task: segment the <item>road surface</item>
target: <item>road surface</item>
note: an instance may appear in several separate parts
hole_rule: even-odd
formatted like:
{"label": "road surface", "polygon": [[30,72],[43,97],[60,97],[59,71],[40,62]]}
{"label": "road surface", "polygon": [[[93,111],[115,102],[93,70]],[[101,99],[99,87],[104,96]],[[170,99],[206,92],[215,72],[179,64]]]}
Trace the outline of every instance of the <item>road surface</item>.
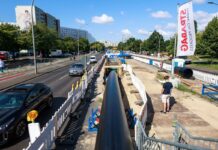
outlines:
{"label": "road surface", "polygon": [[[52,89],[54,97],[54,101],[52,109],[47,109],[40,112],[38,119],[37,118],[36,122],[39,122],[41,127],[43,127],[49,120],[55,112],[67,98],[67,94],[70,90],[72,86],[72,84],[77,82],[82,77],[72,77],[68,75],[68,72],[69,66],[66,66],[62,68],[43,75],[30,80],[23,83],[43,83],[47,85]],[[0,149],[15,150],[20,150],[27,147],[29,142],[28,133],[27,133],[25,137],[21,139],[16,139],[10,142],[6,145],[2,147],[0,147]],[[97,57],[98,61],[102,55],[98,55]],[[92,67],[88,67],[89,70]],[[85,62],[83,59],[82,62]],[[14,82],[12,81],[7,81],[10,82]]]}

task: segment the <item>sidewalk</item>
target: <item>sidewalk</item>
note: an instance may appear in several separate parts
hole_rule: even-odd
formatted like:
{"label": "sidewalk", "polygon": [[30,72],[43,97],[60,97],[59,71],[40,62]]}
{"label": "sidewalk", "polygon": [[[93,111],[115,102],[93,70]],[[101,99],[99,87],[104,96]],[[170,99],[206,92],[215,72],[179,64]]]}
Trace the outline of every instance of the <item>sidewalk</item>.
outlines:
{"label": "sidewalk", "polygon": [[127,60],[127,64],[131,64],[133,71],[140,80],[144,83],[148,97],[148,120],[152,125],[152,129],[154,132],[156,138],[172,140],[173,136],[173,132],[174,128],[172,126],[172,122],[174,118],[174,115],[178,115],[177,116],[178,121],[194,136],[198,136],[205,137],[218,138],[218,108],[215,104],[211,103],[197,95],[192,95],[194,94],[183,92],[173,88],[172,96],[175,98],[171,100],[172,105],[172,109],[169,113],[165,114],[160,113],[160,110],[162,110],[162,104],[160,100],[160,94],[162,86],[156,79],[157,69],[147,64],[134,60]]}

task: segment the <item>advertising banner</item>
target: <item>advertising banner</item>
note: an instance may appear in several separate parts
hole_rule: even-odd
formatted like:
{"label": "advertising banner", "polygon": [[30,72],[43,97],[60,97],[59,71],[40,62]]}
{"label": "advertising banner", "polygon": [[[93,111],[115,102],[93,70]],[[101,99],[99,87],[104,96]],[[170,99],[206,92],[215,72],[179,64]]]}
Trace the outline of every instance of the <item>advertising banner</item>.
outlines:
{"label": "advertising banner", "polygon": [[187,56],[194,55],[195,50],[196,46],[195,28],[194,23],[193,12],[192,1],[191,1],[179,6],[178,11],[178,32],[177,49],[177,56]]}

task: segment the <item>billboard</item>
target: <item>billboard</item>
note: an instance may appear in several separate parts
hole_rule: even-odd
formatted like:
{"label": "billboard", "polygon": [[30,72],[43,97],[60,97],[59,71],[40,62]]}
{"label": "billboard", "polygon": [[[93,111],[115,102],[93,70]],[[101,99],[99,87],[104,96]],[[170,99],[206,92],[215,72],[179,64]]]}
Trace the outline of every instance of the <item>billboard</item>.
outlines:
{"label": "billboard", "polygon": [[31,7],[29,6],[20,6],[16,7],[16,20],[17,24],[20,28],[22,30],[29,30],[31,27],[32,22],[31,13]]}
{"label": "billboard", "polygon": [[177,56],[187,56],[194,55],[195,50],[196,46],[195,28],[194,24],[193,11],[192,5],[192,1],[191,1],[179,6],[178,11],[178,32],[177,49]]}

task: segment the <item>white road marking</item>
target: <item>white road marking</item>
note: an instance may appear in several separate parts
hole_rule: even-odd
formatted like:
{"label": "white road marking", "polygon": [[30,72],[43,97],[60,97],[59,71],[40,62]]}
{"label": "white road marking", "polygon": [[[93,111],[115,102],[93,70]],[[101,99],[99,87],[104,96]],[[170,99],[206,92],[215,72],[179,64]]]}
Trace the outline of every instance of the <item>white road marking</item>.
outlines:
{"label": "white road marking", "polygon": [[60,78],[58,79],[61,80],[68,76],[69,75],[65,75]]}

